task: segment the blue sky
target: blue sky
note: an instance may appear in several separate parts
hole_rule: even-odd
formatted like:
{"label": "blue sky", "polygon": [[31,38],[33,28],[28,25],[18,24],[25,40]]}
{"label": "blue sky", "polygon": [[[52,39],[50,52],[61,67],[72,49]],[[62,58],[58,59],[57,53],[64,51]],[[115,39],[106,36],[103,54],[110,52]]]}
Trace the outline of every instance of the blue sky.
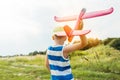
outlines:
{"label": "blue sky", "polygon": [[114,11],[112,14],[105,16],[96,18],[88,19],[84,20],[84,29],[91,29],[91,33],[86,36],[100,39],[104,39],[110,37],[120,37],[120,1],[118,0],[1,0],[0,3],[0,55],[5,55],[24,54],[28,54],[29,52],[38,51],[42,51],[46,50],[47,46],[51,45],[53,42],[51,38],[51,32],[54,27],[58,26],[62,26],[66,24],[70,25],[71,27],[75,25],[75,21],[69,22],[65,22],[59,23],[54,21],[53,17],[56,16],[61,16],[74,15],[79,14],[79,13],[82,8],[86,8],[88,13],[89,12],[94,11],[107,9],[111,7],[115,8],[114,9]]}

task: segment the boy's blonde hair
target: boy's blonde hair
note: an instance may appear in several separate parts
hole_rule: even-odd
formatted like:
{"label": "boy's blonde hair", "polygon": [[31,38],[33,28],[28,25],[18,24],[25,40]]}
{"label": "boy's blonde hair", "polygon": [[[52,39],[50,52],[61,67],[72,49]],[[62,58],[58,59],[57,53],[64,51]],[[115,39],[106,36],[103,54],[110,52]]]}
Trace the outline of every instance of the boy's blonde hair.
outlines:
{"label": "boy's blonde hair", "polygon": [[57,32],[65,31],[64,30],[62,26],[58,26],[60,27],[55,27],[52,32],[52,35],[56,35]]}

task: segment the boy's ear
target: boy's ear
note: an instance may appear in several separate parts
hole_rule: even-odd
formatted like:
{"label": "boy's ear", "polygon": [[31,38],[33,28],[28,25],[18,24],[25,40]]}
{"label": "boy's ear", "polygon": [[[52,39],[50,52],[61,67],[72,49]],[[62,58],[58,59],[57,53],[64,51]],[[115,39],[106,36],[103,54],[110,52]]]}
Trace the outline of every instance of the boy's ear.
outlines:
{"label": "boy's ear", "polygon": [[52,36],[52,40],[54,40],[54,36]]}

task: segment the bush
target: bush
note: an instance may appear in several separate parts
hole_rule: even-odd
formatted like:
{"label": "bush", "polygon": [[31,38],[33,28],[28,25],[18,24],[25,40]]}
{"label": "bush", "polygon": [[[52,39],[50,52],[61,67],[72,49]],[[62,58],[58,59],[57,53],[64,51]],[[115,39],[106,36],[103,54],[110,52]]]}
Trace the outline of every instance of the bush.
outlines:
{"label": "bush", "polygon": [[41,51],[37,52],[39,51],[33,51],[35,52],[31,52],[30,51],[29,56],[34,56],[38,54],[45,54],[47,52],[45,51]]}
{"label": "bush", "polygon": [[103,39],[103,44],[106,45],[110,43],[113,39],[117,39],[115,38],[108,38],[104,40]]}
{"label": "bush", "polygon": [[120,38],[116,38],[118,39],[113,39],[108,45],[118,50],[120,50]]}

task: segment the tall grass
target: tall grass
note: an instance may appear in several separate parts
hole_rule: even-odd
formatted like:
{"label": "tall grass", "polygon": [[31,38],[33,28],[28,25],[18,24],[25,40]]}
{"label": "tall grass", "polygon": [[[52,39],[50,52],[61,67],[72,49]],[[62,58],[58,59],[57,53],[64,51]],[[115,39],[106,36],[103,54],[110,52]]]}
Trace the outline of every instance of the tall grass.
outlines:
{"label": "tall grass", "polygon": [[[82,80],[120,80],[119,76],[120,74],[120,51],[114,49],[108,46],[100,45],[96,47],[94,47],[86,51],[81,52],[84,53],[89,53],[86,55],[77,56],[77,57],[73,55],[70,56],[72,56],[71,60],[72,70],[75,77],[75,78],[79,80],[79,79]],[[80,54],[82,53],[78,51],[77,55],[78,54]]]}

